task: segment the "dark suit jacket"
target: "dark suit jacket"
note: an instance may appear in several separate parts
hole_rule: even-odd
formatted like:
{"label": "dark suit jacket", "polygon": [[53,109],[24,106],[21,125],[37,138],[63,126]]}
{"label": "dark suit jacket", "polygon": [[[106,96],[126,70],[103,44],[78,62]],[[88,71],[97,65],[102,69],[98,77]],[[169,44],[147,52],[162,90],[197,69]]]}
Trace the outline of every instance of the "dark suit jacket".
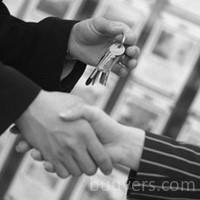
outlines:
{"label": "dark suit jacket", "polygon": [[8,10],[4,4],[0,0],[0,60],[3,64],[0,64],[0,134],[19,117],[26,109],[38,94],[41,88],[50,91],[65,91],[69,92],[73,87],[85,69],[85,65],[83,63],[77,62],[73,70],[61,84],[60,79],[66,55],[69,35],[72,28],[76,22],[50,17],[43,20],[38,23],[27,23],[10,15]]}

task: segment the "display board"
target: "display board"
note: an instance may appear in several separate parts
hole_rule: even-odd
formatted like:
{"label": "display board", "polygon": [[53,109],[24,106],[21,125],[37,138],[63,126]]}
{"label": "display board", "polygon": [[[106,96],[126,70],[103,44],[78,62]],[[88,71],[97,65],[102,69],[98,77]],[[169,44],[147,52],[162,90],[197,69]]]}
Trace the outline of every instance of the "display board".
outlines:
{"label": "display board", "polygon": [[68,19],[73,19],[82,2],[82,0],[33,0],[35,1],[30,1],[30,2],[27,6],[25,14],[23,18],[27,21],[39,21],[47,17],[52,16]]}
{"label": "display board", "polygon": [[196,62],[199,55],[199,43],[200,39],[198,35],[200,31],[199,27],[195,26],[195,25],[174,16],[170,15],[166,13],[163,13],[161,18],[155,23],[155,25],[142,53],[138,66],[134,73],[134,77],[144,84],[150,86],[155,89],[160,91],[164,95],[174,99],[174,102],[180,94]]}
{"label": "display board", "polygon": [[192,116],[189,116],[180,133],[177,139],[179,141],[190,144],[198,146],[200,146],[200,119]]}
{"label": "display board", "polygon": [[54,174],[51,174],[45,171],[41,162],[37,162],[32,160],[29,153],[28,153],[23,160],[20,167],[17,172],[15,177],[7,194],[5,200],[36,200],[34,199],[41,200],[47,199],[50,200],[59,200],[63,192],[67,186],[70,182],[70,178],[64,180],[59,178]]}
{"label": "display board", "polygon": [[18,12],[24,3],[25,1],[29,1],[31,0],[13,0],[15,1],[11,0],[7,0],[3,2],[5,3],[5,4],[9,9],[10,13],[15,16],[19,13]]}
{"label": "display board", "polygon": [[111,115],[115,119],[119,122],[123,124],[128,126],[132,126],[157,133],[157,134],[161,134],[162,130],[163,129],[168,118],[172,107],[172,103],[166,98],[150,89],[144,87],[131,80],[127,84],[118,101],[115,106]]}
{"label": "display board", "polygon": [[113,170],[112,174],[109,176],[105,176],[100,172],[98,172],[95,176],[91,177],[83,176],[81,178],[75,187],[75,188],[69,200],[126,200],[127,186],[126,181],[127,183],[128,176],[127,174],[117,170]]}
{"label": "display board", "polygon": [[138,36],[141,32],[150,14],[150,6],[147,4],[145,4],[141,1],[137,1],[137,4],[135,1],[115,0],[112,0],[108,1],[104,1],[104,4],[101,4],[101,8],[99,5],[99,8],[95,14],[95,16],[102,16],[108,19],[116,21],[120,21],[125,23],[132,29],[133,29],[135,35]]}
{"label": "display board", "polygon": [[200,11],[199,13],[200,7],[200,1],[198,0],[169,0],[171,5],[171,6],[175,7],[180,10],[180,9],[186,14],[184,15],[192,16],[190,15],[200,17]]}

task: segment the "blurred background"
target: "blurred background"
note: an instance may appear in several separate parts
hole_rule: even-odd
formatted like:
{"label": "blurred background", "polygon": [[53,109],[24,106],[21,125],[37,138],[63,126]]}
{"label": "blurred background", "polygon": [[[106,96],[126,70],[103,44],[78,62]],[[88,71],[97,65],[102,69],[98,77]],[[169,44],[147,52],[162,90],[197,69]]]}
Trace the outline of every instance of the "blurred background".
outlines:
{"label": "blurred background", "polygon": [[[165,135],[181,141],[196,145],[200,145],[200,96],[199,88],[200,84],[200,0],[194,0],[77,0],[3,0],[13,15],[27,21],[39,21],[49,16],[54,16],[66,19],[72,19],[81,20],[95,16],[103,16],[109,19],[121,21],[127,23],[134,31],[138,38],[137,44],[141,49],[141,54],[137,68],[125,78],[121,79],[112,74],[109,78],[107,88],[98,84],[94,86],[85,86],[84,82],[93,68],[89,66],[80,80],[74,89],[73,93],[82,97],[89,103],[98,106],[119,122],[126,125],[141,128],[161,135]],[[0,138],[0,199],[7,200],[42,200],[46,199],[53,200],[126,200],[126,184],[128,169],[119,167],[114,170],[111,176],[105,177],[99,172],[93,177],[83,176],[79,178],[70,178],[62,180],[45,172],[40,164],[32,161],[29,154],[24,155],[20,155],[15,152],[14,147],[17,141],[16,137],[7,132]]]}

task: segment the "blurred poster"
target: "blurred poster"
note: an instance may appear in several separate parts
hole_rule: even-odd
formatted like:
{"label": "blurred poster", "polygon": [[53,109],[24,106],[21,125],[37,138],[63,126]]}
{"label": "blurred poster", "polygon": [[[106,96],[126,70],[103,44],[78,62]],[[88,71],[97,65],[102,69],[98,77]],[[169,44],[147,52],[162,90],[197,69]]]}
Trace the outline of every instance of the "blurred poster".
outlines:
{"label": "blurred poster", "polygon": [[152,87],[158,90],[170,98],[176,99],[180,93],[196,62],[199,54],[199,42],[200,38],[197,36],[197,32],[200,33],[200,29],[194,25],[187,23],[187,22],[173,16],[164,13],[162,17],[155,26],[149,39],[146,45],[138,66],[134,73],[135,78],[141,81],[145,84]]}
{"label": "blurred poster", "polygon": [[160,134],[169,116],[170,110],[170,102],[165,98],[161,95],[149,90],[149,89],[142,86],[138,85],[134,82],[131,83],[129,82],[126,88],[122,93],[117,103],[116,104],[112,113],[112,117],[122,124],[139,128],[144,130],[151,131],[156,132],[154,133]]}
{"label": "blurred poster", "polygon": [[47,17],[52,16],[58,17],[61,18],[66,18],[74,15],[76,12],[82,0],[36,0],[34,1],[30,1],[30,2],[25,13],[24,18],[27,21],[39,21]]}
{"label": "blurred poster", "polygon": [[189,16],[191,15],[195,16],[194,15],[200,16],[200,11],[199,13],[200,7],[200,1],[198,0],[170,0],[170,3],[172,6],[177,8],[177,12],[184,12],[184,14]]}
{"label": "blurred poster", "polygon": [[16,1],[11,0],[7,0],[3,2],[8,8],[11,14],[15,16],[19,13],[18,12],[23,4],[24,4],[25,1],[28,1],[26,0],[14,0]]}
{"label": "blurred poster", "polygon": [[98,81],[95,84],[95,85],[86,86],[85,83],[87,79],[90,75],[94,68],[95,67],[88,66],[86,70],[83,75],[79,81],[76,85],[72,92],[72,94],[76,95],[84,99],[86,103],[97,106],[101,108],[103,108],[108,100],[114,87],[115,86],[118,79],[118,77],[112,73],[109,76],[109,78],[106,87],[101,85]]}
{"label": "blurred poster", "polygon": [[65,14],[69,8],[72,1],[73,0],[39,0],[38,4],[37,5],[37,9],[44,12],[57,17],[63,18]]}
{"label": "blurred poster", "polygon": [[144,26],[146,21],[148,18],[150,11],[150,9],[142,9],[145,7],[139,8],[134,6],[131,1],[117,0],[111,0],[102,5],[102,9],[98,11],[100,15],[108,19],[118,21],[125,23],[135,31],[135,35],[139,35],[139,34]]}
{"label": "blurred poster", "polygon": [[179,134],[177,140],[182,142],[198,146],[200,146],[200,118],[197,118],[190,116],[187,120]]}
{"label": "blurred poster", "polygon": [[190,113],[194,113],[192,114],[196,115],[200,117],[200,89],[197,93],[196,97],[195,97],[190,109]]}
{"label": "blurred poster", "polygon": [[61,196],[63,191],[67,186],[69,182],[70,179],[63,180],[59,179],[56,175],[52,174],[49,173],[44,170],[43,167],[42,163],[37,162],[32,160],[32,159],[29,154],[24,158],[24,159],[22,164],[20,168],[17,172],[15,176],[14,180],[6,196],[6,200],[36,200],[34,199],[41,200],[47,199],[50,200],[59,200]]}
{"label": "blurred poster", "polygon": [[95,12],[95,11],[98,6],[100,2],[99,0],[83,0],[78,10],[77,11],[75,18],[75,19],[80,20],[86,19],[92,17]]}
{"label": "blurred poster", "polygon": [[105,176],[101,174],[103,173],[98,172],[95,176],[91,177],[89,177],[83,176],[76,186],[69,200],[126,200],[126,196],[127,188],[126,182],[128,177],[128,175],[121,172],[117,170],[113,170],[112,174],[109,176]]}

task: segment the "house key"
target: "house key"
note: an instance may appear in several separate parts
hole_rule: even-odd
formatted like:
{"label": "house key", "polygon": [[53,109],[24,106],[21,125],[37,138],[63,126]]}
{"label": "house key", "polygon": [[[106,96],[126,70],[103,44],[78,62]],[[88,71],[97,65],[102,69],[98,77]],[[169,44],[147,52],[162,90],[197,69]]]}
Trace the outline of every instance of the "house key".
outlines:
{"label": "house key", "polygon": [[102,58],[97,66],[93,71],[89,77],[86,82],[86,85],[88,85],[92,83],[93,86],[101,73],[101,76],[99,82],[104,85],[106,85],[110,72],[115,64],[119,61],[120,57],[124,54],[125,50],[125,48],[123,44],[125,40],[125,36],[123,34],[123,38],[121,43],[115,43],[110,46],[108,50]]}

